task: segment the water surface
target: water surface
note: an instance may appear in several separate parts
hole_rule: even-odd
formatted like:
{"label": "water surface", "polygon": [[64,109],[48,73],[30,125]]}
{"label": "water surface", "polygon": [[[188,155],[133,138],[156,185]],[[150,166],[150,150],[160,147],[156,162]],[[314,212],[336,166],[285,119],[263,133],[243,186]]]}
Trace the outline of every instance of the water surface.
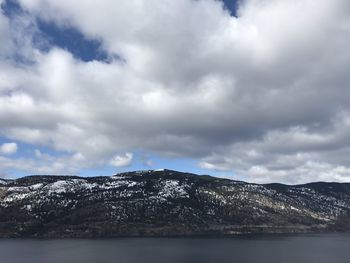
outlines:
{"label": "water surface", "polygon": [[323,234],[318,235],[276,236],[269,236],[230,238],[151,238],[115,239],[83,240],[79,239],[65,240],[40,240],[18,239],[0,239],[0,263],[105,263],[109,262],[124,263],[183,263],[206,263],[213,262],[224,263],[228,262],[249,263],[350,263],[350,234]]}

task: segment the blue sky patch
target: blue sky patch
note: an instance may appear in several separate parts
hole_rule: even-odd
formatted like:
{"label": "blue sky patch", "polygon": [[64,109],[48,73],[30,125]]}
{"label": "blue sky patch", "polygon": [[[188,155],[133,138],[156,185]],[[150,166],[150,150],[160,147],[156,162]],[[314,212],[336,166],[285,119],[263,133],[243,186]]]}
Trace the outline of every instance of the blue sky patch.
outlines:
{"label": "blue sky patch", "polygon": [[232,16],[237,16],[238,2],[240,1],[236,0],[221,0],[224,2],[225,6],[230,12]]}
{"label": "blue sky patch", "polygon": [[[78,59],[86,62],[94,60],[109,62],[111,58],[115,58],[115,56],[111,56],[102,48],[101,41],[94,39],[88,39],[77,29],[73,27],[60,27],[53,22],[45,21],[37,18],[36,23],[38,30],[37,35],[33,36],[33,42],[36,47],[44,51],[48,51],[53,46],[55,46],[66,50]],[[16,0],[8,0],[3,3],[1,7],[5,15],[12,21],[17,16],[23,15],[27,12],[24,11]]]}
{"label": "blue sky patch", "polygon": [[106,51],[102,49],[100,41],[93,39],[87,39],[80,31],[75,28],[71,27],[60,27],[52,22],[48,22],[38,19],[37,23],[40,31],[44,36],[50,45],[59,47],[63,49],[67,50],[77,58],[85,62],[95,60],[107,62],[109,61],[109,57]]}
{"label": "blue sky patch", "polygon": [[7,0],[2,3],[1,8],[6,16],[11,17],[12,17],[21,13],[23,13],[23,11],[20,6],[16,0]]}

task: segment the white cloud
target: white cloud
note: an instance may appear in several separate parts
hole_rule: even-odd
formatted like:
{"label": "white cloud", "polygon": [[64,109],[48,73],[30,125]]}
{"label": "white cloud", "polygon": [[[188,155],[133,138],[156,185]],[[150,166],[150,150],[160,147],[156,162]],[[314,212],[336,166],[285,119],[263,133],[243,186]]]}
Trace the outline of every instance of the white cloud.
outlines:
{"label": "white cloud", "polygon": [[5,143],[1,145],[0,146],[0,152],[1,154],[10,155],[16,153],[18,149],[18,147],[16,143],[10,142],[12,143]]}
{"label": "white cloud", "polygon": [[83,162],[85,160],[85,156],[81,153],[78,153],[74,154],[72,158],[77,162]]}
{"label": "white cloud", "polygon": [[133,154],[131,153],[126,153],[123,155],[115,155],[110,161],[110,165],[117,167],[122,167],[129,166],[132,162],[133,158]]}
{"label": "white cloud", "polygon": [[210,170],[215,170],[222,171],[229,170],[229,168],[223,167],[222,167],[218,164],[214,164],[209,162],[203,161],[198,163],[199,167]]}
{"label": "white cloud", "polygon": [[13,176],[9,170],[14,168],[30,175],[44,175],[51,174],[55,175],[64,174],[79,174],[80,169],[86,165],[82,165],[82,156],[78,153],[74,154],[56,155],[51,155],[47,153],[43,153],[38,150],[34,151],[36,158],[25,157],[13,158],[8,157],[0,156],[0,174],[8,176]]}
{"label": "white cloud", "polygon": [[[85,167],[108,164],[115,152],[129,152],[140,150],[166,156],[173,156],[197,159],[202,168],[233,172],[247,180],[297,182],[316,180],[318,167],[328,167],[323,179],[338,180],[346,178],[350,162],[343,157],[350,151],[349,128],[350,99],[348,69],[350,65],[348,46],[350,39],[350,5],[348,0],[301,0],[251,0],[242,1],[238,18],[231,17],[219,1],[205,0],[198,1],[186,0],[149,0],[146,4],[137,0],[117,1],[19,0],[28,13],[21,23],[9,23],[5,16],[0,15],[0,33],[13,35],[22,31],[23,39],[15,37],[26,44],[25,56],[29,54],[33,63],[26,65],[0,58],[0,135],[16,141],[22,141],[35,145],[43,145],[66,153],[69,160],[75,160],[73,172]],[[99,61],[82,62],[65,50],[52,47],[49,52],[43,52],[27,44],[36,29],[25,31],[22,27],[37,17],[53,22],[65,27],[74,26],[87,37],[100,39],[107,52],[120,55],[125,61],[114,60],[110,64]],[[111,159],[116,166],[128,165],[133,156],[118,155]],[[58,158],[55,171],[71,169]],[[4,54],[10,45],[6,44],[0,51]],[[49,166],[55,162],[53,157]]]}
{"label": "white cloud", "polygon": [[35,149],[34,152],[35,157],[37,158],[41,158],[43,155],[39,149]]}

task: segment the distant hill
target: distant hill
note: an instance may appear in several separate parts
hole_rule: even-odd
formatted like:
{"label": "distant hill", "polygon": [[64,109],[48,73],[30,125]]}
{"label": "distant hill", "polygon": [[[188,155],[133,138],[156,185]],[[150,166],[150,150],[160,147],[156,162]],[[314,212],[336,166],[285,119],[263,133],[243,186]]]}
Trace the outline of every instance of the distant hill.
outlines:
{"label": "distant hill", "polygon": [[350,184],[332,183],[315,183],[291,186],[280,184],[270,184],[262,185],[168,170],[151,170],[123,173],[108,177],[44,176],[30,176],[12,180],[0,180],[0,237],[47,237],[51,238],[86,237],[159,236],[230,235],[253,233],[289,233],[335,231],[346,231],[350,229]]}

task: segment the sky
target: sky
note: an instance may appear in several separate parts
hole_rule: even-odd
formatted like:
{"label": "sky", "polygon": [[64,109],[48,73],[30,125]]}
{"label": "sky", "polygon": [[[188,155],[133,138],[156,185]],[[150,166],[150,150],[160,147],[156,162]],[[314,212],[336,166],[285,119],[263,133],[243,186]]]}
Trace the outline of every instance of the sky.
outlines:
{"label": "sky", "polygon": [[13,178],[33,174],[74,174],[83,176],[110,175],[125,171],[165,168],[224,177],[258,183],[278,182],[292,184],[320,181],[350,182],[350,51],[350,2],[346,0],[224,0],[101,0],[97,1],[75,0],[0,0],[0,177]]}

